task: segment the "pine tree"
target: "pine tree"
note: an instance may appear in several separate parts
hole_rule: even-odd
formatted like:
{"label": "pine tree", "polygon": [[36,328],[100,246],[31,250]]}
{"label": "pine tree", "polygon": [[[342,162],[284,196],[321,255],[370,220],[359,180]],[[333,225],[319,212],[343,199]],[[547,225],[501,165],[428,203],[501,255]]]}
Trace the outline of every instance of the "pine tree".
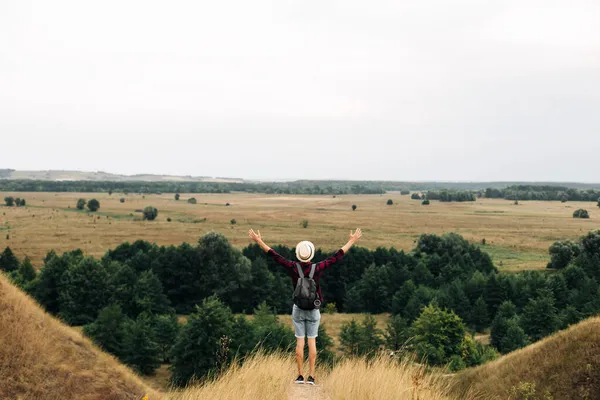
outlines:
{"label": "pine tree", "polygon": [[184,386],[194,377],[201,379],[206,377],[216,366],[216,356],[221,337],[231,335],[233,319],[230,309],[214,296],[204,299],[201,305],[197,307],[195,312],[189,316],[187,323],[183,326],[182,330],[172,350],[171,356],[172,364],[170,368],[172,372],[172,382],[178,386]]}
{"label": "pine tree", "polygon": [[518,318],[513,317],[507,321],[506,330],[506,335],[501,339],[500,349],[502,353],[507,353],[524,347],[529,344],[529,340],[525,332],[521,327],[518,322]]}
{"label": "pine tree", "polygon": [[18,258],[14,254],[10,248],[11,247],[6,247],[4,251],[0,255],[0,271],[4,271],[8,273],[15,271],[19,268],[20,264]]}
{"label": "pine tree", "polygon": [[180,331],[181,327],[175,314],[170,314],[168,315],[159,315],[154,318],[153,322],[156,340],[157,343],[160,349],[160,357],[162,358],[163,364],[169,362],[169,355],[171,350],[174,345]]}
{"label": "pine tree", "polygon": [[541,290],[537,298],[530,300],[528,304],[524,307],[521,319],[521,323],[524,330],[533,341],[539,340],[555,332],[560,326],[560,321],[557,314],[557,310],[554,304],[554,298],[551,291],[547,290]]}
{"label": "pine tree", "polygon": [[384,335],[385,339],[385,343],[387,348],[393,351],[397,351],[401,349],[406,343],[409,338],[408,324],[406,320],[399,315],[395,315],[390,317],[386,327],[386,331]]}
{"label": "pine tree", "polygon": [[361,324],[361,335],[362,339],[360,343],[360,351],[361,355],[375,356],[384,342],[381,330],[377,328],[376,321],[372,315],[367,315],[364,319]]}
{"label": "pine tree", "polygon": [[513,303],[509,301],[505,301],[500,306],[491,326],[491,333],[490,337],[491,345],[500,350],[502,346],[501,342],[507,332],[508,328],[508,320],[516,316],[516,307]]}
{"label": "pine tree", "polygon": [[488,316],[492,318],[494,317],[499,307],[505,299],[506,297],[501,284],[497,278],[496,274],[492,274],[489,278],[485,286],[484,299],[488,309]]}
{"label": "pine tree", "polygon": [[[327,333],[324,324],[320,324],[318,330],[318,335],[316,339],[317,353],[319,362],[328,366],[332,366],[335,358],[335,353],[331,350],[334,344],[333,339]],[[304,353],[308,355],[308,351]]]}
{"label": "pine tree", "polygon": [[254,318],[250,323],[253,327],[262,351],[269,352],[279,350],[287,351],[293,347],[295,343],[295,339],[292,331],[281,323],[272,309],[263,302],[254,312]]}
{"label": "pine tree", "polygon": [[341,346],[340,348],[346,356],[355,356],[359,355],[359,352],[361,340],[361,332],[360,327],[356,321],[353,318],[351,321],[346,323],[342,324],[339,337]]}
{"label": "pine tree", "polygon": [[164,293],[162,285],[159,279],[150,269],[146,271],[142,272],[134,288],[133,300],[138,313],[147,312],[153,314],[168,314],[173,311],[169,306],[170,302]]}
{"label": "pine tree", "polygon": [[83,331],[89,337],[99,346],[104,350],[120,358],[124,356],[125,326],[130,322],[126,316],[121,312],[121,309],[116,303],[105,308],[99,313],[98,317],[94,322],[84,326]]}
{"label": "pine tree", "polygon": [[123,361],[144,375],[152,375],[160,365],[161,357],[161,350],[156,338],[153,328],[151,318],[146,314],[140,314],[136,320],[126,325],[124,345],[124,352]]}
{"label": "pine tree", "polygon": [[483,332],[484,329],[489,326],[488,306],[484,300],[483,297],[479,297],[475,303],[471,312],[470,321],[473,326],[477,332]]}

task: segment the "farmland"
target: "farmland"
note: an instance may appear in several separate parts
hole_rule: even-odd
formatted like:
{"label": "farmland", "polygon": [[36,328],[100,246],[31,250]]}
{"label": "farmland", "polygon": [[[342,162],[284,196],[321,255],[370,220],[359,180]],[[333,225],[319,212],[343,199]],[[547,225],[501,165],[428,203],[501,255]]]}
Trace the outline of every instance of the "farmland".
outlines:
{"label": "farmland", "polygon": [[[11,196],[26,198],[28,207],[0,207],[0,248],[10,246],[18,257],[29,256],[38,267],[46,253],[53,249],[60,252],[81,248],[87,254],[100,257],[108,249],[126,241],[147,240],[163,245],[195,242],[204,232],[215,231],[223,233],[235,247],[248,245],[247,228],[260,229],[267,243],[293,245],[300,240],[309,239],[324,250],[333,251],[345,242],[350,228],[362,227],[365,235],[361,245],[373,249],[380,246],[411,250],[421,233],[457,232],[474,243],[486,242],[484,249],[490,254],[501,271],[544,268],[548,260],[547,249],[554,240],[577,238],[590,230],[600,228],[600,215],[594,203],[585,202],[522,201],[517,205],[502,199],[479,199],[475,202],[445,203],[434,201],[428,206],[397,193],[378,195],[309,196],[249,194],[245,193],[182,195],[178,202],[171,194],[154,195],[91,193],[14,193],[2,192],[0,197]],[[77,210],[75,206],[78,198],[99,199],[101,207],[97,213]],[[159,209],[156,221],[143,221],[140,210],[149,205]],[[590,219],[572,219],[573,211],[579,208],[590,210]],[[187,199],[194,196],[198,204],[188,204]],[[388,199],[393,199],[393,205],[385,205]],[[306,229],[301,225],[304,220],[308,222]],[[352,204],[358,208],[352,211]]]}

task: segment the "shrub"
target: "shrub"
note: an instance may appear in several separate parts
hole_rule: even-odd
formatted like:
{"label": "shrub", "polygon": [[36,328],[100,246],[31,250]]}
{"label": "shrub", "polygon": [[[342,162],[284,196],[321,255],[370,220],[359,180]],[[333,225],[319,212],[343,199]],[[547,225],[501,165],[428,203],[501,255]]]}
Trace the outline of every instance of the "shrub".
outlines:
{"label": "shrub", "polygon": [[10,272],[18,270],[20,265],[19,261],[10,248],[11,247],[6,247],[4,251],[0,255],[0,271]]}
{"label": "shrub", "polygon": [[86,204],[86,200],[81,198],[77,202],[77,206],[76,204],[77,209],[82,210],[85,208]]}
{"label": "shrub", "polygon": [[401,195],[406,195],[410,194],[410,191],[407,189],[402,189],[400,192]]}
{"label": "shrub", "polygon": [[158,210],[157,209],[152,207],[153,206],[148,206],[144,208],[143,213],[144,220],[148,220],[150,221],[155,220],[158,214]]}
{"label": "shrub", "polygon": [[422,205],[429,205],[430,203],[431,202],[427,199],[425,199],[422,201]]}
{"label": "shrub", "polygon": [[338,312],[335,301],[330,303],[327,303],[323,310],[324,313],[329,314],[333,314]]}
{"label": "shrub", "polygon": [[558,241],[552,244],[549,249],[549,252],[551,259],[547,266],[549,268],[561,269],[566,267],[571,261],[573,259],[579,255],[580,251],[579,244],[573,242],[569,240],[564,241]]}
{"label": "shrub", "polygon": [[14,206],[15,201],[14,197],[10,196],[8,196],[4,198],[5,204],[10,207]]}
{"label": "shrub", "polygon": [[304,219],[306,220],[302,220],[300,224],[303,228],[307,228],[308,226],[308,222],[309,224],[308,220]]}
{"label": "shrub", "polygon": [[224,205],[226,206],[230,206],[230,203],[228,202]]}
{"label": "shrub", "polygon": [[178,193],[176,193],[174,197],[177,202],[180,198],[180,194]]}
{"label": "shrub", "polygon": [[231,219],[230,223],[232,224],[230,225],[234,225],[238,222],[234,219]]}
{"label": "shrub", "polygon": [[108,192],[109,196],[111,196],[113,192],[112,189],[109,189]]}
{"label": "shrub", "polygon": [[419,193],[414,193],[411,195],[411,199],[416,200],[421,200],[421,197]]}
{"label": "shrub", "polygon": [[573,218],[581,218],[585,219],[589,218],[589,215],[587,210],[583,209],[577,209],[573,214]]}
{"label": "shrub", "polygon": [[120,203],[124,203],[125,202],[125,198],[120,198]]}
{"label": "shrub", "polygon": [[186,201],[190,204],[197,204],[197,200],[195,198],[191,198]]}
{"label": "shrub", "polygon": [[100,204],[98,200],[96,199],[91,199],[87,204],[89,211],[94,212],[95,212],[100,208]]}
{"label": "shrub", "polygon": [[167,222],[171,222],[172,220],[169,216],[167,219]]}
{"label": "shrub", "polygon": [[392,199],[388,199],[387,201],[387,205],[393,205],[393,200]]}
{"label": "shrub", "polygon": [[356,205],[352,205],[352,209],[354,212],[357,208],[357,206]]}

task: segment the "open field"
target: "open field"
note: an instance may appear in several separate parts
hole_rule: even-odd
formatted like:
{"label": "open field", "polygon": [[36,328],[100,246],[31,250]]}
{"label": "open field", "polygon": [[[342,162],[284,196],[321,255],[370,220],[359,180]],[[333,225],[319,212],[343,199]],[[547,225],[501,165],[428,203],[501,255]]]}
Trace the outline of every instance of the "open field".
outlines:
{"label": "open field", "polygon": [[[410,250],[421,233],[457,232],[477,244],[485,238],[487,243],[485,247],[501,270],[509,271],[544,268],[548,260],[547,249],[554,240],[576,238],[591,230],[600,228],[600,213],[595,203],[523,201],[518,205],[502,199],[479,199],[475,202],[459,203],[441,203],[433,200],[430,206],[422,206],[420,202],[395,193],[382,195],[304,196],[249,194],[243,193],[182,195],[180,201],[175,201],[172,194],[154,195],[93,194],[65,193],[3,193],[0,198],[10,195],[27,199],[27,208],[0,207],[0,249],[10,246],[20,258],[27,254],[37,267],[48,250],[54,249],[59,252],[80,248],[90,255],[101,256],[106,250],[126,241],[141,239],[155,242],[162,245],[196,241],[203,234],[209,231],[220,231],[236,246],[247,246],[247,228],[260,229],[267,243],[293,245],[303,239],[310,239],[325,250],[333,251],[345,242],[350,229],[362,227],[365,235],[361,245],[372,249],[381,246]],[[74,209],[78,198],[97,198],[101,204],[100,211],[92,215]],[[157,221],[141,221],[141,214],[134,211],[151,205],[159,210]],[[573,219],[572,214],[578,207],[590,211],[590,219]],[[186,200],[193,195],[199,204],[188,204]],[[307,229],[300,226],[301,220],[309,220]],[[389,197],[395,202],[391,207],[385,204]],[[352,203],[358,206],[356,211],[351,210]],[[125,203],[118,202],[122,196],[126,199]]]}

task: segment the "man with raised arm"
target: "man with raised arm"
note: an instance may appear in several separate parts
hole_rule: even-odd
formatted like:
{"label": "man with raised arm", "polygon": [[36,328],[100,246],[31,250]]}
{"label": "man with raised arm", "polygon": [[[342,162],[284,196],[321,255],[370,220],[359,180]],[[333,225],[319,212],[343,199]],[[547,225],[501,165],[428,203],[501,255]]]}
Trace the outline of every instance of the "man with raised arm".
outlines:
{"label": "man with raised arm", "polygon": [[[348,251],[363,235],[359,227],[355,232],[350,231],[350,239],[344,246],[327,259],[316,264],[310,263],[315,253],[315,247],[311,242],[303,241],[296,246],[296,255],[299,262],[288,260],[277,253],[262,241],[260,231],[255,232],[250,228],[249,237],[254,241],[278,263],[284,267],[293,280],[294,292],[294,305],[292,311],[292,319],[297,340],[296,351],[296,356],[299,376],[295,379],[295,383],[305,383],[314,385],[315,367],[317,354],[316,341],[320,319],[320,313],[319,308],[323,301],[319,281],[323,272],[341,259]],[[309,356],[309,375],[306,381],[303,376],[303,367],[305,336],[308,340]]]}

